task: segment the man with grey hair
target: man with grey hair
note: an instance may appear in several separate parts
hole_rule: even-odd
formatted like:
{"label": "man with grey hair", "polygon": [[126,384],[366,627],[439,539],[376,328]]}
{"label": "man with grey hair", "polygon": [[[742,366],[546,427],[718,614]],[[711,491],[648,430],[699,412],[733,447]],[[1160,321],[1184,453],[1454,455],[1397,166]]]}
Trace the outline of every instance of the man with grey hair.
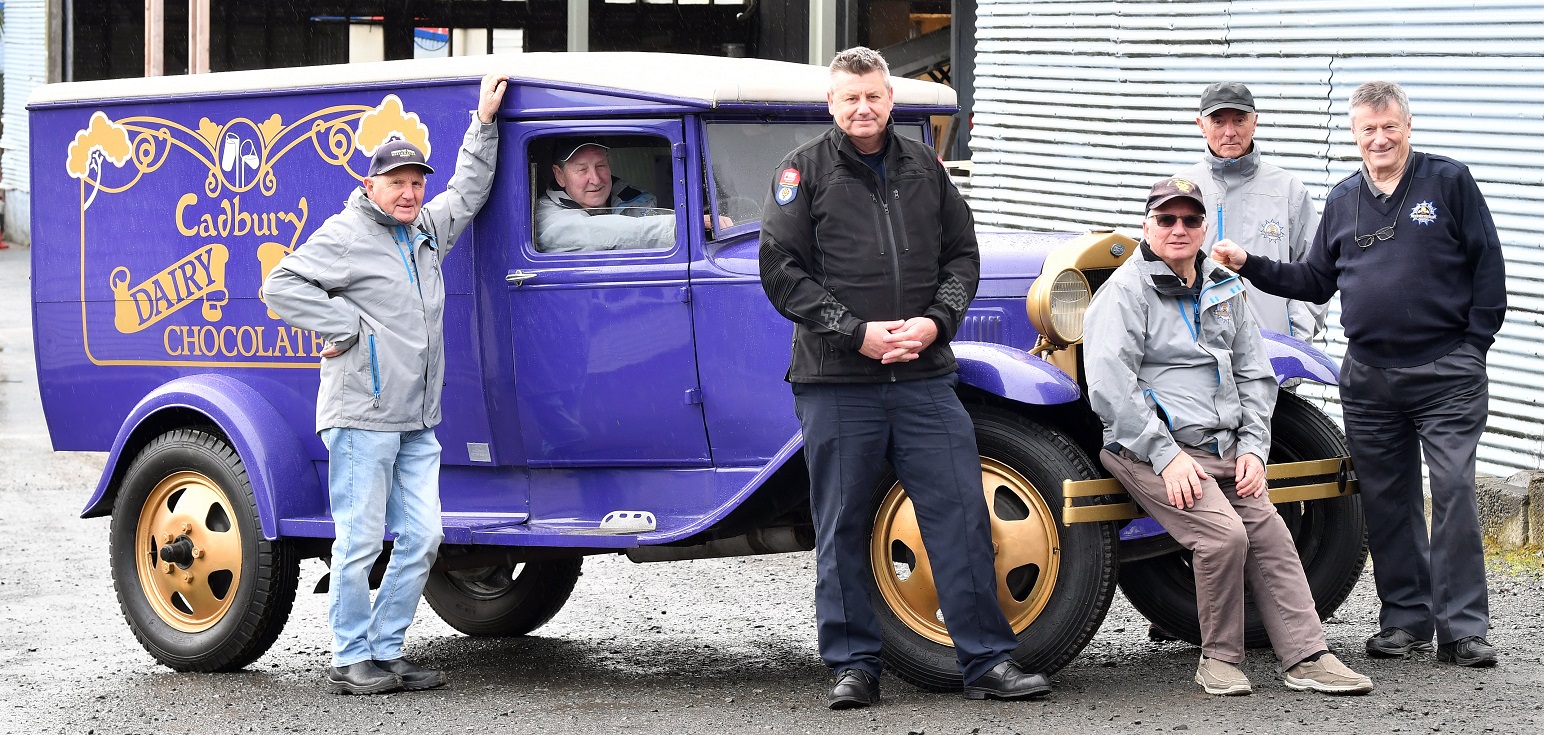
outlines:
{"label": "man with grey hair", "polygon": [[[1259,118],[1253,94],[1246,85],[1236,82],[1217,82],[1203,90],[1197,123],[1208,146],[1202,160],[1174,176],[1200,185],[1207,205],[1207,230],[1202,244],[1207,245],[1224,240],[1238,245],[1249,253],[1292,263],[1307,257],[1319,218],[1307,188],[1294,174],[1263,160],[1254,138]],[[1248,304],[1261,328],[1308,341],[1322,328],[1325,306],[1274,296],[1248,282]]]}
{"label": "man with grey hair", "polygon": [[[1426,649],[1435,635],[1438,660],[1466,666],[1494,666],[1498,655],[1487,640],[1488,608],[1484,559],[1474,483],[1477,445],[1486,425],[1488,404],[1487,354],[1507,311],[1505,269],[1499,239],[1485,200],[1467,167],[1449,158],[1410,150],[1412,120],[1405,91],[1389,81],[1362,84],[1350,98],[1350,125],[1364,166],[1331,189],[1310,257],[1302,263],[1280,263],[1224,242],[1214,246],[1213,257],[1234,268],[1261,289],[1284,297],[1324,303],[1338,290],[1342,296],[1342,321],[1348,343],[1339,386],[1351,454],[1359,477],[1378,592],[1381,600],[1380,631],[1366,641],[1369,656],[1395,657]],[[1425,526],[1421,462],[1426,457],[1432,504],[1430,537]]]}
{"label": "man with grey hair", "polygon": [[822,659],[838,677],[826,701],[832,709],[866,707],[879,699],[881,635],[868,592],[873,580],[867,555],[877,493],[888,461],[912,502],[967,698],[1024,699],[1051,691],[1045,676],[1022,672],[1012,655],[1019,642],[998,604],[992,537],[972,419],[955,393],[957,365],[948,343],[960,326],[978,285],[979,258],[971,213],[930,147],[895,134],[890,119],[894,96],[886,63],[878,53],[861,46],[838,54],[831,64],[828,106],[836,127],[790,153],[778,168],[764,206],[760,247],[761,282],[774,307],[795,324],[789,379],[802,429],[816,536],[818,641]]}

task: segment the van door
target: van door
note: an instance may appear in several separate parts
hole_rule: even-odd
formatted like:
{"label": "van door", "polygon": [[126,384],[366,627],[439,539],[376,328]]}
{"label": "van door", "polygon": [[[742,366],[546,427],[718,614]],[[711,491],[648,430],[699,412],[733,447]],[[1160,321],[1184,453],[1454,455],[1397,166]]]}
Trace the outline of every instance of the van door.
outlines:
{"label": "van door", "polygon": [[[507,145],[518,146],[526,175],[523,188],[530,215],[512,243],[508,277],[514,334],[515,387],[530,467],[639,466],[707,466],[709,455],[698,382],[688,283],[688,226],[701,227],[702,214],[687,211],[685,152],[682,125],[678,120],[612,122],[509,122],[502,133]],[[596,203],[599,162],[606,163],[608,195]],[[572,177],[553,170],[556,162],[575,172]],[[557,182],[561,177],[577,193],[571,197]],[[578,143],[589,143],[570,157]]]}

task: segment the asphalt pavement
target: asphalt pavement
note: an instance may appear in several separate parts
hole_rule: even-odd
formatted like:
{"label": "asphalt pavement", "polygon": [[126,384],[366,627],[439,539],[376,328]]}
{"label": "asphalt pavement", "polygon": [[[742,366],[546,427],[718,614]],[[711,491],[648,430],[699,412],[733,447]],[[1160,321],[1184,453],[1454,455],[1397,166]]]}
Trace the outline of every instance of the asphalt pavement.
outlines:
{"label": "asphalt pavement", "polygon": [[616,556],[591,558],[568,606],[536,634],[520,639],[471,639],[450,629],[424,604],[408,641],[407,656],[451,672],[448,689],[374,697],[344,697],[326,693],[322,674],[327,662],[326,596],[309,593],[325,570],[316,559],[303,562],[299,596],[288,625],[271,651],[245,671],[227,674],[179,674],[158,665],[135,641],[118,607],[107,562],[108,519],[77,518],[101,471],[104,454],[52,453],[37,394],[28,303],[27,248],[0,249],[0,733],[138,733],[322,732],[503,733],[970,733],[1512,733],[1544,733],[1544,577],[1537,554],[1497,558],[1490,572],[1493,641],[1502,651],[1501,665],[1486,671],[1438,664],[1430,653],[1399,661],[1368,661],[1361,641],[1376,628],[1376,599],[1369,573],[1325,629],[1330,643],[1347,664],[1372,676],[1378,689],[1365,697],[1337,698],[1286,690],[1268,650],[1252,651],[1244,668],[1256,683],[1253,697],[1211,698],[1190,681],[1199,650],[1183,643],[1149,643],[1146,622],[1118,597],[1103,628],[1080,657],[1053,677],[1055,691],[1045,700],[1023,703],[967,702],[958,695],[927,694],[887,674],[879,706],[834,713],[821,706],[829,679],[815,652],[812,554],[639,565]]}

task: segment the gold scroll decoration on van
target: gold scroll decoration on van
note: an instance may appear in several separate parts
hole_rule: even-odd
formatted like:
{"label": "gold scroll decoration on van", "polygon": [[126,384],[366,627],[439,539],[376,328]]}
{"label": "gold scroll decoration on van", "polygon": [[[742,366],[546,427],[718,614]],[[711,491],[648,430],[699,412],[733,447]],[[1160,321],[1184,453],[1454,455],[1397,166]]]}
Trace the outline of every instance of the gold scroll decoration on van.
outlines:
{"label": "gold scroll decoration on van", "polygon": [[229,297],[225,287],[225,267],[229,257],[226,247],[221,244],[209,244],[193,252],[145,281],[131,286],[131,275],[127,267],[120,266],[111,273],[110,284],[115,297],[115,325],[118,331],[126,334],[138,332],[193,303],[202,299],[202,315],[209,322],[218,322]]}

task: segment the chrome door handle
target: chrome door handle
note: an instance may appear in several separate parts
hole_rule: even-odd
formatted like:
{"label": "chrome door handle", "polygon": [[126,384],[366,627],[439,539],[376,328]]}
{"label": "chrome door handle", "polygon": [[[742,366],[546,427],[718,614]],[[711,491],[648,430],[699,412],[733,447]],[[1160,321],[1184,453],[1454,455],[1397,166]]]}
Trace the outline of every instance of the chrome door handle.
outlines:
{"label": "chrome door handle", "polygon": [[524,282],[537,276],[538,274],[534,272],[525,272],[519,269],[506,275],[506,282],[520,287]]}

